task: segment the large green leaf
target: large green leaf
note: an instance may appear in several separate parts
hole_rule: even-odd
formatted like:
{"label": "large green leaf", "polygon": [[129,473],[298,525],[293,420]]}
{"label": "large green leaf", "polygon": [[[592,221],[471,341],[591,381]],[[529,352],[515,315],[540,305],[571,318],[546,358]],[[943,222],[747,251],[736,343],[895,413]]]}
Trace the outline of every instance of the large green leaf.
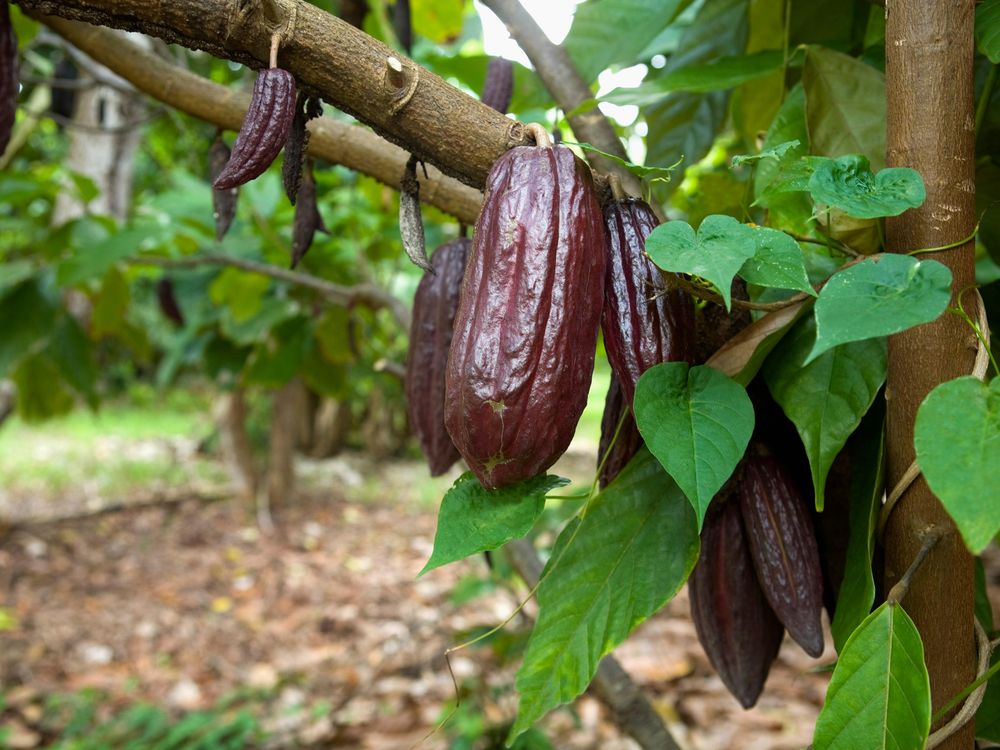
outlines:
{"label": "large green leaf", "polygon": [[901,606],[885,603],[873,612],[849,639],[840,655],[829,686],[825,702],[817,721],[813,746],[817,750],[917,750],[923,748],[929,732],[931,711],[929,679],[923,656],[923,647],[918,630]]}
{"label": "large green leaf", "polygon": [[442,500],[432,555],[418,576],[443,565],[462,559],[477,552],[497,549],[510,540],[520,538],[529,532],[543,510],[546,494],[553,489],[569,484],[569,480],[553,475],[545,475],[494,490],[485,489],[470,471],[458,478]]}
{"label": "large green leaf", "polygon": [[247,383],[279,388],[296,375],[313,346],[313,324],[309,318],[301,316],[284,321],[269,332],[266,338],[255,347],[247,363],[244,377]]}
{"label": "large green leaf", "polygon": [[37,279],[29,279],[15,286],[0,298],[0,319],[3,330],[0,340],[0,379],[6,377],[13,366],[23,357],[40,347],[47,339],[55,322],[57,310],[55,303],[46,295]]}
{"label": "large green leaf", "polygon": [[834,157],[858,152],[866,157],[876,170],[884,167],[886,136],[885,129],[886,115],[884,74],[854,57],[825,48],[811,47],[807,53],[802,80],[806,97],[806,116],[812,153]]}
{"label": "large green leaf", "polygon": [[985,0],[976,7],[975,32],[977,44],[980,51],[989,58],[990,62],[994,64],[1000,63],[1000,0]]}
{"label": "large green leaf", "polygon": [[576,7],[572,26],[563,44],[587,84],[595,81],[599,73],[615,63],[629,64],[643,61],[637,57],[646,47],[674,18],[681,7],[686,4],[683,0],[590,0]]}
{"label": "large green leaf", "polygon": [[753,239],[755,246],[754,255],[746,261],[739,271],[740,277],[753,284],[778,289],[789,289],[803,291],[815,296],[815,292],[810,283],[805,268],[802,251],[797,241],[785,232],[761,226],[744,225],[746,234]]}
{"label": "large green leaf", "polygon": [[85,398],[92,408],[96,408],[98,400],[95,388],[98,376],[93,347],[85,332],[70,314],[62,314],[54,328],[45,351],[60,371],[61,375],[74,389],[78,394]]}
{"label": "large green leaf", "polygon": [[559,536],[538,591],[539,616],[515,684],[520,694],[519,714],[510,734],[511,739],[527,729],[549,710],[578,696],[587,686],[598,668],[599,660],[624,640],[633,629],[668,602],[682,586],[698,557],[699,541],[696,518],[683,494],[646,450],[642,450],[607,488],[592,501],[583,519],[574,519]]}
{"label": "large green leaf", "polygon": [[74,403],[73,398],[65,385],[58,366],[47,356],[42,353],[36,353],[22,359],[10,377],[17,389],[17,410],[20,418],[29,423],[38,422],[68,413],[72,408]]}
{"label": "large green leaf", "polygon": [[810,463],[817,509],[823,509],[826,476],[832,463],[871,405],[886,376],[887,350],[884,339],[870,339],[837,347],[805,364],[815,336],[816,322],[812,317],[802,320],[785,336],[765,363],[763,371],[770,392],[799,432]]}
{"label": "large green leaf", "polygon": [[635,418],[641,434],[652,453],[682,489],[697,513],[699,530],[711,499],[733,472],[748,444],[754,425],[754,409],[745,389],[722,373],[707,366],[689,367],[686,363],[670,362],[652,367],[644,373],[637,383],[634,405]]}
{"label": "large green leaf", "polygon": [[270,285],[270,279],[264,275],[245,271],[235,268],[225,268],[216,278],[208,289],[212,301],[219,305],[227,305],[235,323],[245,323],[259,312],[263,298]]}
{"label": "large green leaf", "polygon": [[971,376],[942,383],[928,394],[917,413],[914,440],[918,463],[931,489],[951,516],[970,550],[980,553],[1000,530],[1000,504],[997,500],[997,489],[1000,485],[1000,462],[997,458],[1000,447],[1000,378],[993,379],[988,385]]}
{"label": "large green leaf", "polygon": [[887,168],[873,174],[866,158],[856,154],[818,163],[809,180],[809,191],[817,202],[840,208],[854,218],[867,219],[898,215],[910,208],[918,207],[923,204],[926,194],[922,178],[915,170],[904,168]]}
{"label": "large green leaf", "polygon": [[849,536],[843,577],[840,584],[831,630],[837,651],[842,651],[849,637],[871,612],[876,592],[872,563],[875,547],[875,534],[884,489],[885,415],[884,401],[879,398],[867,413],[858,429],[851,437],[845,449],[850,456]]}
{"label": "large green leaf", "polygon": [[414,33],[438,43],[448,42],[458,36],[462,29],[464,13],[465,0],[425,0],[411,4],[412,12],[412,25]]}
{"label": "large green leaf", "polygon": [[801,192],[765,196],[767,189],[774,183],[781,180],[791,164],[808,153],[808,134],[805,116],[805,94],[801,84],[797,84],[788,93],[767,131],[763,144],[763,150],[773,149],[780,144],[797,141],[799,145],[785,152],[780,160],[764,159],[756,166],[754,178],[755,201],[768,209],[769,222],[772,227],[799,233],[807,233],[812,211],[811,201],[807,195]]}
{"label": "large green leaf", "polygon": [[834,274],[820,292],[815,308],[817,332],[815,346],[806,361],[811,361],[833,347],[849,342],[890,335],[936,319],[944,312],[951,298],[951,272],[946,266],[934,260],[920,261],[912,256],[897,254],[884,254],[863,260]]}
{"label": "large green leaf", "polygon": [[655,228],[646,241],[646,252],[656,265],[664,270],[697,275],[712,283],[722,296],[728,309],[731,302],[731,284],[733,278],[746,261],[754,255],[757,249],[756,241],[745,225],[730,216],[712,215],[703,219],[697,233],[684,221],[669,221]]}
{"label": "large green leaf", "polygon": [[103,276],[114,264],[139,253],[143,246],[152,242],[149,230],[144,228],[123,230],[92,246],[76,249],[74,253],[60,264],[57,271],[57,282],[62,285],[71,285]]}

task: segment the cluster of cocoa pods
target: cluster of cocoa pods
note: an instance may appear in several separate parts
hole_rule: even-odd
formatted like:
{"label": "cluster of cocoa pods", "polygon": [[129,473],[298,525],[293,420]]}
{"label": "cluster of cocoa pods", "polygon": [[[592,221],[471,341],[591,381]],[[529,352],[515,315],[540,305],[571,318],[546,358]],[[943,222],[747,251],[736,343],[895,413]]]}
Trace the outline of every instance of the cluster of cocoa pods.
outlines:
{"label": "cluster of cocoa pods", "polygon": [[823,605],[823,582],[818,544],[806,501],[786,467],[776,457],[762,453],[753,444],[731,481],[712,501],[702,529],[700,557],[688,581],[692,617],[701,644],[724,684],[745,709],[755,705],[777,653],[785,631],[811,656],[820,657],[825,643],[820,615]]}

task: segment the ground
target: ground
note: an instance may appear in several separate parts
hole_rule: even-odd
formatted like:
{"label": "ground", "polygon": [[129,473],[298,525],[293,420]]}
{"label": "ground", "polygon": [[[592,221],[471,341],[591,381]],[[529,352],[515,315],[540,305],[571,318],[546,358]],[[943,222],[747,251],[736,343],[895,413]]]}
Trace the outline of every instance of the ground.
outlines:
{"label": "ground", "polygon": [[[422,464],[412,460],[374,464],[358,455],[298,464],[301,492],[278,516],[279,532],[261,536],[248,509],[225,492],[218,472],[177,436],[133,437],[109,461],[125,461],[136,447],[152,461],[174,440],[173,461],[188,466],[186,483],[177,477],[161,487],[143,477],[142,491],[123,501],[120,489],[88,494],[85,485],[60,484],[58,503],[31,483],[5,482],[0,494],[0,517],[11,523],[0,534],[0,694],[4,695],[0,748],[51,746],[75,726],[81,736],[150,731],[149,724],[186,715],[231,732],[234,744],[164,744],[168,747],[338,747],[380,750],[419,748],[486,748],[489,729],[500,738],[517,705],[511,686],[534,604],[488,642],[452,653],[449,660],[463,700],[446,727],[427,737],[455,703],[455,688],[445,660],[446,649],[505,620],[526,592],[510,578],[491,572],[481,556],[415,577],[432,550],[436,502],[453,477],[430,481]],[[629,673],[640,683],[686,749],[798,750],[808,744],[829,675],[819,669],[833,661],[832,647],[817,661],[786,640],[758,706],[743,712],[714,675],[695,637],[684,591],[615,652]],[[540,724],[555,748],[616,750],[637,747],[619,733],[601,703],[587,694],[568,708],[555,711]],[[573,477],[591,472],[592,452],[573,450],[558,469]],[[122,720],[123,708],[148,703],[158,707]],[[108,738],[73,748],[118,747]],[[91,450],[110,450],[91,438]]]}

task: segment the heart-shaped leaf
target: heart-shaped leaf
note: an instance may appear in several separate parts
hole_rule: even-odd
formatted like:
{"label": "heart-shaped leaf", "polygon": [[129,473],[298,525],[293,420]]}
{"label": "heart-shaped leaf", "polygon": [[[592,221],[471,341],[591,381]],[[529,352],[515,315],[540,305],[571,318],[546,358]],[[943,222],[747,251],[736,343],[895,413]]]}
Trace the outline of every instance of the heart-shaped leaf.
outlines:
{"label": "heart-shaped leaf", "polygon": [[834,274],[820,292],[815,308],[817,333],[815,345],[806,361],[806,365],[826,351],[843,343],[890,335],[936,319],[946,308],[951,298],[951,272],[947,267],[935,261],[919,261],[910,255],[884,254],[866,259]]}
{"label": "heart-shaped leaf", "polygon": [[477,552],[496,549],[512,539],[520,538],[529,532],[543,510],[546,494],[554,488],[569,484],[569,480],[553,475],[545,475],[494,490],[485,489],[470,471],[458,478],[442,499],[432,555],[418,576],[438,567],[464,558]]}
{"label": "heart-shaped leaf", "polygon": [[975,16],[975,34],[979,50],[989,58],[990,62],[995,64],[1000,63],[1000,0],[985,0],[977,6]]}
{"label": "heart-shaped leaf", "polygon": [[734,277],[747,260],[756,253],[756,242],[746,226],[732,217],[721,215],[710,215],[703,220],[696,234],[690,225],[682,221],[671,221],[656,227],[646,240],[646,253],[663,270],[696,275],[712,283],[723,297],[727,310],[731,303],[731,284]]}
{"label": "heart-shaped leaf", "polygon": [[733,472],[748,444],[754,425],[753,406],[744,388],[717,370],[703,366],[689,367],[686,363],[670,362],[652,367],[644,373],[637,383],[634,405],[635,418],[641,434],[650,450],[681,488],[697,513],[699,530],[711,499]]}
{"label": "heart-shaped leaf", "polygon": [[809,282],[804,263],[802,251],[796,240],[787,233],[774,229],[758,226],[744,225],[748,236],[753,238],[755,250],[754,256],[747,260],[738,272],[741,277],[750,283],[772,288],[804,291],[812,295],[816,294]]}
{"label": "heart-shaped leaf", "polygon": [[918,463],[930,487],[953,519],[969,549],[978,555],[1000,531],[1000,504],[997,500],[997,489],[1000,485],[1000,462],[997,458],[1000,447],[1000,378],[992,380],[988,386],[970,375],[943,383],[928,394],[917,413],[914,440]]}
{"label": "heart-shaped leaf", "polygon": [[854,218],[867,219],[898,215],[907,209],[922,206],[926,196],[923,180],[916,171],[908,168],[887,168],[873,174],[868,161],[864,156],[853,154],[818,163],[809,180],[809,191],[817,202],[839,208]]}
{"label": "heart-shaped leaf", "polygon": [[813,746],[815,750],[901,750],[923,748],[929,732],[931,713],[930,688],[920,635],[911,619],[899,605],[884,603],[861,624],[844,646],[831,679],[825,702],[817,721]]}

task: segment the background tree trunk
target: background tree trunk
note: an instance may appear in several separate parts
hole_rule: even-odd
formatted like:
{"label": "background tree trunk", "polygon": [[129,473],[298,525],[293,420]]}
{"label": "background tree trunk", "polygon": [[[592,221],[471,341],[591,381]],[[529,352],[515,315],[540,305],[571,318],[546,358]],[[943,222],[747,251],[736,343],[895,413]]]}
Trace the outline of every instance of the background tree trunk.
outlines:
{"label": "background tree trunk", "polygon": [[[975,224],[973,61],[974,1],[890,0],[886,6],[886,79],[888,112],[887,165],[912,167],[922,174],[928,193],[924,205],[887,222],[888,247],[897,253],[952,243],[970,234]],[[905,572],[921,545],[920,534],[929,526],[948,526],[953,531],[939,542],[917,574],[902,604],[921,632],[930,676],[933,705],[938,708],[975,678],[975,644],[973,626],[973,561],[949,517],[921,478],[901,498],[886,527],[886,589]],[[977,342],[973,333],[957,316],[945,313],[936,321],[890,338],[887,391],[888,483],[891,489],[914,460],[913,429],[916,411],[927,393],[939,383],[971,372]],[[954,293],[974,285],[974,246],[971,242],[961,247],[929,256],[951,267]],[[974,727],[972,722],[939,747],[949,750],[973,748]]]}
{"label": "background tree trunk", "polygon": [[246,406],[245,391],[241,386],[222,396],[218,402],[216,420],[219,427],[220,449],[224,463],[241,498],[251,504],[256,495],[258,479],[251,446],[246,427]]}
{"label": "background tree trunk", "polygon": [[294,450],[299,422],[297,418],[297,407],[300,397],[301,382],[296,378],[274,392],[272,416],[270,428],[270,444],[267,489],[267,513],[278,512],[289,503],[294,486]]}

